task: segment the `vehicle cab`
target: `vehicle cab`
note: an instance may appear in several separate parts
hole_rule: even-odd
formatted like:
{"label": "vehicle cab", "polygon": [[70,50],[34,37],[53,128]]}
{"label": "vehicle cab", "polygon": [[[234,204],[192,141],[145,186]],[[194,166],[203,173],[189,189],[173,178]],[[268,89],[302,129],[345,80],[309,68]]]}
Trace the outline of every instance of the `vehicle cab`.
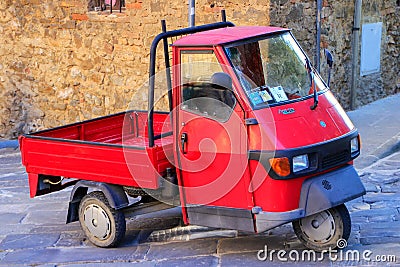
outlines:
{"label": "vehicle cab", "polygon": [[[299,235],[308,242],[312,235],[317,247],[331,245],[335,230],[328,226],[324,234],[319,234],[320,225],[328,225],[337,213],[349,218],[348,213],[343,203],[364,194],[365,190],[351,163],[360,153],[358,132],[319,74],[313,69],[308,58],[288,29],[262,26],[246,26],[242,27],[229,27],[191,34],[173,43],[173,105],[175,152],[175,162],[178,166],[178,182],[181,187],[181,203],[185,204],[184,218],[187,223],[249,231],[262,232],[287,222],[296,221]],[[340,210],[329,212],[328,219],[320,213],[336,207]],[[346,231],[339,236],[346,237],[350,230]]]}

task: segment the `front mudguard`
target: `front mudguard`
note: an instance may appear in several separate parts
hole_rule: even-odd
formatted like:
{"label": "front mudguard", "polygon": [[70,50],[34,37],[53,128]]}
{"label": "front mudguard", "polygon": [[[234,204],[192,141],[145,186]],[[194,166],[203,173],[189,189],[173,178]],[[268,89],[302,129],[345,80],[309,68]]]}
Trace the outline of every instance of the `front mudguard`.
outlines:
{"label": "front mudguard", "polygon": [[267,212],[254,209],[257,211],[255,216],[257,231],[259,233],[266,231],[280,225],[323,211],[364,195],[366,191],[356,171],[352,165],[347,165],[345,167],[317,176],[305,180],[302,186],[299,204],[299,208],[297,209],[285,212]]}

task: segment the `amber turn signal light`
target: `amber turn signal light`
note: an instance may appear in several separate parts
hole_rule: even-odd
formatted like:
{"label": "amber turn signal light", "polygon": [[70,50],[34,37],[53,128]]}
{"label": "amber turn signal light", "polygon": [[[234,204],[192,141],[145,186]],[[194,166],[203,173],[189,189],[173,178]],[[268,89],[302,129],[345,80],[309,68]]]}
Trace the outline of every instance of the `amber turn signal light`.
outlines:
{"label": "amber turn signal light", "polygon": [[269,159],[270,164],[272,168],[275,172],[277,174],[280,176],[284,177],[289,175],[290,173],[290,166],[289,159],[285,157],[281,157],[283,158],[273,158]]}

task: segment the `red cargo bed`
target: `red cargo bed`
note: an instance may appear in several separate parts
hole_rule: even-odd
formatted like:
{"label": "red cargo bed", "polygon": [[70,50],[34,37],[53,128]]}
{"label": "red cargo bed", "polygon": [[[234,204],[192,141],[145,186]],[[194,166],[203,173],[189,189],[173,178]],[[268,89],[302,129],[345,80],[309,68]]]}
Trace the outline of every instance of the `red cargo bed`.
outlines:
{"label": "red cargo bed", "polygon": [[47,130],[21,136],[19,141],[22,157],[22,162],[26,167],[28,173],[31,192],[31,197],[48,192],[38,192],[39,175],[74,178],[121,185],[155,189],[159,188],[159,179],[164,173],[168,167],[172,167],[173,155],[173,140],[168,113],[154,112],[154,128],[155,136],[164,136],[155,140],[155,147],[148,148],[147,127],[147,111],[129,111]]}

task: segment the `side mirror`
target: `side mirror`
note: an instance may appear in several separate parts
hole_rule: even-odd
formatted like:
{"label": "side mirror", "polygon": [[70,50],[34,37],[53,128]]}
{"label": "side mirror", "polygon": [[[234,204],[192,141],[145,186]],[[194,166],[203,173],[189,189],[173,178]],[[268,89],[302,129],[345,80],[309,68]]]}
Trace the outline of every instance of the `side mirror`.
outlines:
{"label": "side mirror", "polygon": [[213,87],[217,89],[233,91],[232,80],[232,78],[227,74],[223,72],[216,72],[218,73],[214,73],[211,78],[210,81],[213,85]]}
{"label": "side mirror", "polygon": [[334,60],[332,55],[330,51],[326,49],[325,50],[326,61],[330,69],[331,68],[333,67]]}
{"label": "side mirror", "polygon": [[327,65],[329,66],[328,73],[328,82],[327,80],[328,87],[330,86],[331,70],[333,66],[334,61],[333,58],[333,57],[330,51],[326,49],[325,48],[325,53]]}

